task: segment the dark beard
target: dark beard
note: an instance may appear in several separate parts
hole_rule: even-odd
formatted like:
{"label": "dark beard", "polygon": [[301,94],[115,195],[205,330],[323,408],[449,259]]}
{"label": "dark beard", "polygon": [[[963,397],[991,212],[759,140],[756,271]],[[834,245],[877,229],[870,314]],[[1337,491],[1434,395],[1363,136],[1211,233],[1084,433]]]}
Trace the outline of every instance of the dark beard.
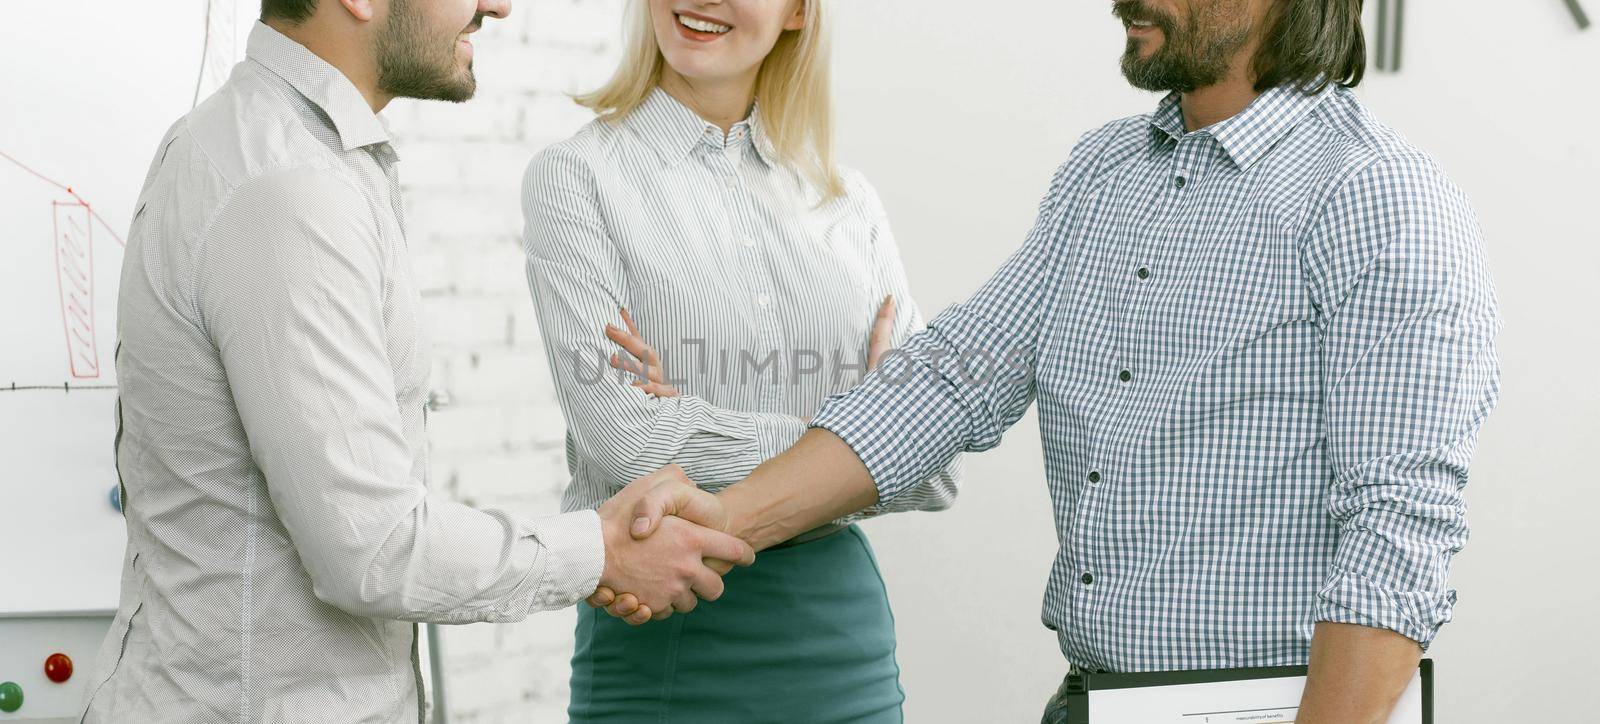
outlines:
{"label": "dark beard", "polygon": [[[410,12],[410,0],[393,0],[386,26],[378,38],[376,46],[379,90],[393,97],[462,102],[474,97],[476,83],[470,62],[465,72],[458,72],[455,61],[457,33],[453,33],[446,39],[431,37],[416,13]],[[481,18],[474,18],[474,24],[481,22]]]}
{"label": "dark beard", "polygon": [[1183,29],[1179,31],[1177,19],[1146,8],[1140,0],[1117,0],[1112,13],[1122,18],[1126,12],[1150,19],[1163,33],[1162,48],[1148,58],[1140,58],[1139,51],[1142,41],[1129,37],[1121,62],[1122,73],[1131,85],[1144,90],[1186,93],[1218,83],[1228,75],[1232,59],[1249,40],[1251,30],[1243,1],[1217,0],[1210,7],[1196,8]]}

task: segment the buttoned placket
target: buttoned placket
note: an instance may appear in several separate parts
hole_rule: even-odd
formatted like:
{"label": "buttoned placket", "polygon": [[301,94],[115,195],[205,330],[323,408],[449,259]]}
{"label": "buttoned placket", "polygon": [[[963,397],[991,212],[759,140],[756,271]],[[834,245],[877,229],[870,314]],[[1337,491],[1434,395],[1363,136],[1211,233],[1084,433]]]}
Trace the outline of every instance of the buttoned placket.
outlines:
{"label": "buttoned placket", "polygon": [[[1117,462],[1109,459],[1103,445],[1083,472],[1076,501],[1074,560],[1077,572],[1074,581],[1074,616],[1092,616],[1093,592],[1105,586],[1105,571],[1096,571],[1097,557],[1091,544],[1109,500],[1107,496],[1116,471],[1110,468]],[[1209,134],[1199,133],[1177,138],[1169,160],[1159,164],[1165,171],[1156,193],[1167,220],[1151,229],[1172,229],[1196,190],[1200,174],[1206,166],[1203,154],[1211,150],[1214,143]],[[1146,256],[1134,260],[1122,274],[1119,286],[1129,291],[1121,297],[1130,313],[1123,323],[1132,326],[1131,334],[1136,334],[1140,319],[1133,311],[1148,309],[1150,300],[1146,296],[1155,290],[1155,261],[1174,240],[1163,239],[1158,248],[1141,245],[1138,253]],[[1142,378],[1132,357],[1135,344],[1120,343],[1108,373],[1116,400],[1112,429],[1118,428]]]}
{"label": "buttoned placket", "polygon": [[[755,353],[755,366],[759,366],[771,354],[777,382],[773,383],[773,372],[754,374],[749,364],[736,356],[731,361],[730,381],[735,384],[754,384],[759,388],[758,409],[763,412],[775,412],[782,409],[783,395],[788,368],[770,270],[757,238],[750,207],[752,200],[740,174],[752,142],[748,124],[740,123],[732,127],[726,135],[714,126],[706,126],[704,144],[713,169],[721,178],[723,190],[722,197],[735,258],[746,287],[752,317],[756,323],[758,342]],[[748,372],[749,376],[741,380],[741,375]]]}

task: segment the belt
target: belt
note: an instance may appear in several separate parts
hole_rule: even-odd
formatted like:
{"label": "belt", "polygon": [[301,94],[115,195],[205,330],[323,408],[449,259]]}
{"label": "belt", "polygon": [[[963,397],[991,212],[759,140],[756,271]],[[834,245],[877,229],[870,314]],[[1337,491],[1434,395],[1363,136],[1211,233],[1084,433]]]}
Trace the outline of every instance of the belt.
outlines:
{"label": "belt", "polygon": [[847,529],[850,525],[842,525],[830,523],[802,533],[790,539],[769,547],[767,550],[777,550],[796,546],[822,539]]}

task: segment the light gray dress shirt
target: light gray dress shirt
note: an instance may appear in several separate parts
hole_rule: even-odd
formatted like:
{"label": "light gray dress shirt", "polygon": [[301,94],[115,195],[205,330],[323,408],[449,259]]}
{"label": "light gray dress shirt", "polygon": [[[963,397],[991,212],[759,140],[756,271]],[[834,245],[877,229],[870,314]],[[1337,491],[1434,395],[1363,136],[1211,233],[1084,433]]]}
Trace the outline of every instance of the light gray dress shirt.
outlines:
{"label": "light gray dress shirt", "polygon": [[598,517],[589,511],[535,520],[453,504],[428,493],[425,406],[431,362],[405,246],[390,135],[356,89],[341,73],[289,38],[257,23],[245,59],[219,91],[176,124],[162,141],[137,206],[121,279],[117,460],[129,537],[119,610],[88,682],[87,722],[396,722],[422,719],[414,622],[515,621],[534,611],[570,606],[594,590],[604,563]]}
{"label": "light gray dress shirt", "polygon": [[[790,447],[805,430],[805,421],[829,395],[846,390],[862,377],[872,320],[884,296],[894,294],[899,312],[892,340],[898,344],[922,326],[883,207],[861,174],[845,171],[846,194],[820,205],[816,192],[775,155],[758,108],[726,134],[657,88],[640,107],[620,120],[598,120],[535,157],[526,172],[523,191],[528,278],[567,425],[567,456],[572,479],[562,502],[567,511],[596,507],[629,481],[669,463],[678,463],[699,486],[713,491],[737,482],[763,461]],[[628,307],[646,341],[666,357],[666,371],[683,396],[656,399],[607,373],[606,358],[618,348],[602,333],[607,322],[622,326],[618,308]],[[946,509],[956,496],[962,465],[957,457],[931,472],[890,504],[866,512]]]}

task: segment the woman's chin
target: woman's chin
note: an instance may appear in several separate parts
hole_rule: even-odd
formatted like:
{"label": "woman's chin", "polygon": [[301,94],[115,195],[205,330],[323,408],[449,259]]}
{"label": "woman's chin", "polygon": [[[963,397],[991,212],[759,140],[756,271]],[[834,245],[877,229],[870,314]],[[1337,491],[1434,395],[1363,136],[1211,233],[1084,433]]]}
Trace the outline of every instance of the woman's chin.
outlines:
{"label": "woman's chin", "polygon": [[720,62],[720,58],[709,58],[707,53],[687,52],[689,53],[674,53],[666,58],[666,63],[674,73],[693,83],[717,83],[745,76],[749,69],[730,70],[730,63]]}

